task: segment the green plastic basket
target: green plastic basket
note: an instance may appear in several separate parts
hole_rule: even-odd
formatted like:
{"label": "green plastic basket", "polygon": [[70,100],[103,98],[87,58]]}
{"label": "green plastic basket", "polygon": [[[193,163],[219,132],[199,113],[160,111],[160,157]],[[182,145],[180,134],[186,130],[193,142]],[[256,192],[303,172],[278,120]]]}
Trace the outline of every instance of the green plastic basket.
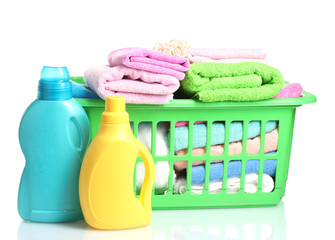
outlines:
{"label": "green plastic basket", "polygon": [[[242,207],[259,206],[270,206],[277,205],[280,199],[284,196],[289,165],[296,108],[302,105],[316,102],[316,96],[303,90],[303,96],[299,98],[273,99],[251,102],[234,102],[204,103],[190,99],[173,100],[167,105],[149,105],[127,104],[126,108],[134,127],[134,135],[137,136],[139,122],[152,122],[151,153],[155,162],[162,161],[168,161],[172,170],[176,161],[187,161],[186,190],[185,194],[173,194],[173,175],[171,170],[169,178],[169,187],[165,194],[157,194],[153,190],[152,203],[153,209],[181,209],[204,208]],[[242,142],[243,148],[242,153],[238,155],[229,155],[226,149],[222,155],[210,155],[211,124],[217,121],[225,121],[225,143],[229,142],[229,126],[232,121],[243,121],[243,138]],[[174,152],[174,138],[170,137],[170,153],[166,156],[156,156],[155,152],[156,146],[156,127],[159,122],[170,122],[170,134],[174,137],[175,125],[179,121],[189,121],[188,154],[181,156],[176,156]],[[84,108],[88,116],[91,126],[91,140],[95,135],[99,128],[101,117],[105,104],[104,100],[76,99]],[[206,153],[200,156],[192,155],[193,124],[197,121],[207,121],[207,138]],[[261,121],[261,142],[259,154],[250,155],[246,154],[247,126],[250,121]],[[191,194],[191,174],[192,162],[196,160],[205,160],[205,173],[204,192],[200,194]],[[215,160],[223,160],[223,179],[222,192],[215,194],[209,194],[209,164]],[[241,160],[241,182],[239,192],[234,194],[226,192],[228,162],[232,160]],[[255,159],[259,160],[258,190],[254,193],[245,193],[244,188],[246,161]],[[264,154],[265,124],[273,120],[278,121],[279,138],[277,151],[273,154]],[[266,159],[276,159],[275,189],[271,192],[262,192],[262,182],[263,164]],[[82,78],[72,78],[75,82],[80,82]]]}

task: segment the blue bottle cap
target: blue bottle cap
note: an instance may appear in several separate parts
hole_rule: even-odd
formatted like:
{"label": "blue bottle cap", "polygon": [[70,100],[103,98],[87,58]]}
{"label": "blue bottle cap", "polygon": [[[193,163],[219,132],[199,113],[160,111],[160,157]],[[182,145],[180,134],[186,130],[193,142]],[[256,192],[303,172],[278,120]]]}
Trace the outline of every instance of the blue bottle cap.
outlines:
{"label": "blue bottle cap", "polygon": [[72,85],[69,79],[69,73],[67,67],[54,67],[44,66],[41,73],[41,79],[39,80],[38,91],[38,99],[43,100],[67,100],[72,98]]}

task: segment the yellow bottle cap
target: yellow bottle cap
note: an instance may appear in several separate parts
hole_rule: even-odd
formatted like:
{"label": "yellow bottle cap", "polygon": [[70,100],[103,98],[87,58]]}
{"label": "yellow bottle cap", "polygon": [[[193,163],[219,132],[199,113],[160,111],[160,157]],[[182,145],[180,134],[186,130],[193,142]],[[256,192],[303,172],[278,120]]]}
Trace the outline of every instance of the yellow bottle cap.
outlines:
{"label": "yellow bottle cap", "polygon": [[105,110],[107,112],[125,112],[125,97],[121,96],[108,96],[106,97]]}
{"label": "yellow bottle cap", "polygon": [[102,117],[101,119],[103,123],[128,123],[129,121],[129,116],[127,112],[126,111],[125,97],[121,96],[107,96],[105,100],[105,112],[103,112]]}

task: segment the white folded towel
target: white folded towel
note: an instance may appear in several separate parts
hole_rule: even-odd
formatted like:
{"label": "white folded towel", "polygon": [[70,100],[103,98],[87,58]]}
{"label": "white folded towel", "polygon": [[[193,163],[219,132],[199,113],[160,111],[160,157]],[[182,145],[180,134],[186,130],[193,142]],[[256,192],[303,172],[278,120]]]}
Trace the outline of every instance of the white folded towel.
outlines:
{"label": "white folded towel", "polygon": [[[169,161],[160,161],[155,164],[155,189],[163,192],[168,189],[168,182],[170,170]],[[157,125],[156,132],[156,156],[164,156],[169,153],[169,149],[166,143],[165,138],[166,135],[169,130],[169,123],[162,122]],[[138,135],[137,139],[144,144],[147,149],[151,152],[151,134],[152,122],[141,122],[138,127]],[[145,169],[142,161],[136,165],[136,188],[138,191],[141,189],[144,179],[145,173]],[[174,170],[172,168],[173,174],[173,180],[175,180],[176,175]],[[133,131],[133,126],[131,123],[131,127]]]}
{"label": "white folded towel", "polygon": [[[169,163],[168,161],[160,161],[155,164],[155,189],[160,191],[158,192],[163,192],[168,189],[168,182],[170,170]],[[139,162],[137,165],[136,170],[136,189],[139,190],[141,189],[144,180],[145,172],[144,166],[143,162]],[[176,175],[174,171],[173,172],[173,182],[174,184],[175,180]]]}
{"label": "white folded towel", "polygon": [[[248,193],[256,193],[258,186],[258,173],[252,173],[245,175],[245,182],[244,191]],[[227,179],[227,193],[237,193],[240,189],[240,177],[233,177]],[[274,188],[274,182],[271,176],[267,174],[263,174],[262,187],[262,192],[271,192]],[[176,180],[174,187],[174,193],[179,194],[184,194],[186,191],[186,178],[181,178]],[[220,193],[222,190],[222,180],[218,180],[209,182],[209,193],[211,194]],[[191,194],[202,194],[204,191],[204,183],[200,184],[191,184]]]}
{"label": "white folded towel", "polygon": [[[164,156],[168,155],[169,151],[169,148],[167,143],[166,142],[165,137],[167,134],[169,130],[169,123],[167,122],[161,122],[157,125],[156,130],[156,156]],[[151,153],[151,133],[152,123],[150,122],[140,122],[138,126],[138,140],[142,142]],[[133,131],[133,126],[131,123],[131,127]]]}

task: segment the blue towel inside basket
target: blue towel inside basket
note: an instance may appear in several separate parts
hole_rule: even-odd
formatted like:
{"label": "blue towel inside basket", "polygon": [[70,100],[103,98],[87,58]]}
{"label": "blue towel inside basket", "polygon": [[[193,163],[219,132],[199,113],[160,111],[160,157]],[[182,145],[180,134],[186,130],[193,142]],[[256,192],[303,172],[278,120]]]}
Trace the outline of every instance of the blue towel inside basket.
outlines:
{"label": "blue towel inside basket", "polygon": [[[193,143],[192,148],[204,147],[206,146],[207,126],[206,124],[195,124],[193,127]],[[175,127],[175,133],[174,150],[176,151],[188,148],[188,126],[183,126],[181,127]],[[211,131],[211,145],[222,144],[224,143],[225,135],[225,126],[224,122],[216,122],[212,124]],[[243,130],[243,123],[240,121],[235,121],[230,123],[229,132],[229,142],[236,142],[242,140]],[[249,121],[247,129],[247,138],[253,138],[260,135],[261,129],[261,125],[260,121]],[[267,133],[273,131],[277,126],[277,121],[268,121],[265,125],[265,132]],[[167,142],[169,145],[170,132],[167,136],[168,140]]]}
{"label": "blue towel inside basket", "polygon": [[[197,184],[204,183],[205,177],[205,165],[200,165],[196,166],[193,166],[191,172],[191,184]],[[218,163],[210,163],[209,181],[219,180],[223,178],[223,163],[222,162]],[[228,169],[227,178],[236,177],[241,176],[241,161],[237,160],[233,160],[228,163]],[[270,160],[265,160],[263,167],[263,173],[267,174],[274,178],[276,173],[276,164],[277,160],[272,159]],[[246,163],[246,167],[245,174],[254,173],[258,173],[259,167],[259,160],[248,160]],[[265,153],[268,154],[274,154],[276,151]]]}
{"label": "blue towel inside basket", "polygon": [[101,98],[86,85],[82,84],[79,84],[73,81],[71,81],[72,85],[72,97],[75,98],[92,99],[99,99]]}

